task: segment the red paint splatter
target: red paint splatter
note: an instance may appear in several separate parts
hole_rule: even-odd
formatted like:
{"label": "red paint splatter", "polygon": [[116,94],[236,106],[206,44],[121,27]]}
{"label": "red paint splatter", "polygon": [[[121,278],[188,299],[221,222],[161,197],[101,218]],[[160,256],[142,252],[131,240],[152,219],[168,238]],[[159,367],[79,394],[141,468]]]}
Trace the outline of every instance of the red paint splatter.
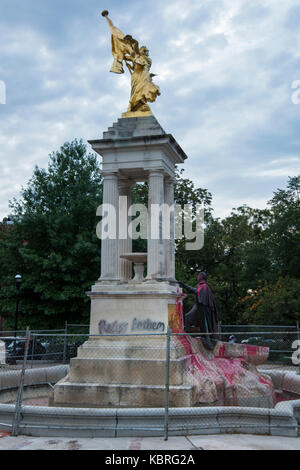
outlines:
{"label": "red paint splatter", "polygon": [[[187,364],[187,369],[200,384],[205,376],[211,379],[215,384],[218,391],[218,399],[221,400],[220,404],[224,406],[235,406],[239,405],[238,389],[240,378],[244,376],[247,363],[247,358],[255,356],[259,357],[265,354],[265,348],[255,346],[241,345],[241,357],[230,357],[230,347],[227,351],[227,343],[219,343],[215,355],[211,352],[207,352],[201,345],[199,348],[199,341],[188,335],[182,335],[177,338],[185,349]],[[256,376],[258,382],[269,388],[269,393],[275,406],[277,401],[272,382],[268,377],[262,376],[256,370],[254,366],[250,373]],[[227,393],[221,391],[225,389]]]}
{"label": "red paint splatter", "polygon": [[141,449],[142,439],[137,438],[132,440],[131,439],[128,450],[139,450]]}

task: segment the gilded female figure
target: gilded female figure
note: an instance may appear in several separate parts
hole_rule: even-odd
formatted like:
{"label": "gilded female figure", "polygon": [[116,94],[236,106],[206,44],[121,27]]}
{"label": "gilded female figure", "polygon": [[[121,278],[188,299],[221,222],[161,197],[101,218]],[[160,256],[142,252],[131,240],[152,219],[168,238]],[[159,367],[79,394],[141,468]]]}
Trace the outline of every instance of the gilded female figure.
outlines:
{"label": "gilded female figure", "polygon": [[123,34],[119,29],[114,26],[112,22],[108,17],[108,12],[106,11],[102,12],[107,21],[111,32],[112,52],[114,60],[111,71],[115,73],[124,73],[123,62],[124,61],[131,75],[131,95],[127,113],[150,113],[150,109],[147,103],[155,101],[160,94],[160,90],[158,86],[153,83],[152,78],[154,74],[150,73],[152,62],[149,56],[149,52],[146,46],[139,47],[138,43],[132,36]]}
{"label": "gilded female figure", "polygon": [[[128,110],[128,112],[143,111],[150,111],[150,109],[146,102],[154,102],[160,94],[160,88],[153,83],[152,78],[155,74],[150,74],[150,70],[152,63],[150,58],[148,49],[144,46],[139,49],[139,53],[136,57],[130,58],[125,56],[125,60],[128,68],[131,74],[131,95]],[[128,62],[131,61],[131,64]]]}

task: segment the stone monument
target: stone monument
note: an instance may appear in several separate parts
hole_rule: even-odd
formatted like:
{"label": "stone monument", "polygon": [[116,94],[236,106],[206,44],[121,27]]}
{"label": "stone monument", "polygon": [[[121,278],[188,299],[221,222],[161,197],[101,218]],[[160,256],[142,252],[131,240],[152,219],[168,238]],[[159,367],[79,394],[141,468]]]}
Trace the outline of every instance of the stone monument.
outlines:
{"label": "stone monument", "polygon": [[[111,71],[115,73],[124,73],[124,62],[131,75],[131,94],[128,109],[103,135],[102,139],[89,141],[93,150],[102,157],[103,194],[103,205],[98,215],[105,217],[105,208],[113,208],[115,219],[115,236],[107,236],[105,224],[101,224],[101,275],[88,294],[91,300],[90,333],[89,339],[78,350],[77,357],[71,360],[69,375],[55,385],[49,404],[59,406],[100,407],[163,407],[165,402],[166,334],[169,326],[183,332],[182,315],[182,293],[175,279],[174,204],[174,186],[176,165],[184,163],[187,157],[172,135],[165,132],[152,114],[147,102],[153,102],[160,93],[160,88],[151,81],[154,75],[150,74],[151,60],[146,46],[140,47],[136,40],[116,29],[105,10],[102,14],[106,19],[111,32],[112,52],[114,61]],[[259,376],[255,366],[264,362],[267,357],[267,348],[248,349],[242,345],[229,345],[218,341],[214,351],[207,351],[200,340],[184,336],[172,338],[170,350],[170,376],[169,405],[175,407],[185,407],[207,405],[236,405],[251,399],[251,406],[274,406],[272,385],[268,378]],[[133,253],[129,227],[129,212],[131,188],[138,182],[148,182],[147,253]],[[168,208],[169,235],[165,237],[162,228],[162,212],[155,224],[152,218],[152,208],[164,206]]]}
{"label": "stone monument", "polygon": [[[130,36],[126,36],[112,24],[106,11],[101,14],[107,19],[112,35],[112,49],[114,61],[111,71],[123,74],[123,60],[129,68],[132,79],[132,89],[128,111],[103,134],[103,139],[88,141],[94,150],[102,157],[103,197],[103,206],[108,205],[114,208],[116,216],[116,238],[101,236],[101,276],[88,294],[91,300],[90,338],[78,351],[78,356],[71,360],[70,374],[55,386],[52,403],[57,405],[98,406],[164,406],[166,337],[158,334],[167,332],[169,319],[173,319],[181,294],[175,279],[174,210],[174,186],[176,165],[182,164],[187,157],[172,135],[165,132],[151,112],[147,103],[153,101],[161,92],[152,81],[153,74],[149,73],[151,63],[146,46],[139,48],[138,42]],[[128,233],[128,209],[130,205],[131,188],[136,182],[148,182],[148,220],[147,253],[132,253],[132,240]],[[151,217],[151,206],[160,207],[165,206],[169,208],[169,236],[164,239],[161,224],[161,215],[157,225]],[[191,404],[189,395],[193,387],[183,387],[181,379],[174,377],[177,393],[182,387],[184,397],[177,404]],[[173,354],[177,367],[178,353],[174,349]],[[144,277],[144,266],[148,271]]]}

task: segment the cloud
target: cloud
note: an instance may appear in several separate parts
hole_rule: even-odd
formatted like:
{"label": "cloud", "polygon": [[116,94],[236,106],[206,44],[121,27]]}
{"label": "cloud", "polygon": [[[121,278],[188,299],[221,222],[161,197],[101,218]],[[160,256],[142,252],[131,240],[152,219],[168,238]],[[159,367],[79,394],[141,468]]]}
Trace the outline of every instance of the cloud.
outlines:
{"label": "cloud", "polygon": [[[189,157],[185,164],[186,175],[213,193],[216,213],[229,213],[232,207],[245,203],[262,206],[270,199],[274,190],[285,185],[287,177],[299,173],[299,107],[291,102],[293,80],[300,80],[300,38],[298,7],[294,0],[261,0],[257,2],[242,0],[192,0],[188,4],[182,0],[108,1],[107,7],[116,26],[149,47],[156,81],[163,93],[152,106],[153,113],[167,132],[172,133]],[[47,167],[49,153],[73,138],[93,139],[99,137],[126,110],[130,93],[130,79],[127,73],[121,76],[109,73],[112,60],[108,27],[100,14],[99,3],[95,0],[70,0],[45,2],[41,0],[2,0],[0,24],[0,78],[7,87],[7,105],[0,105],[0,219],[8,214],[8,199],[18,197],[19,189],[30,179],[35,165]]]}

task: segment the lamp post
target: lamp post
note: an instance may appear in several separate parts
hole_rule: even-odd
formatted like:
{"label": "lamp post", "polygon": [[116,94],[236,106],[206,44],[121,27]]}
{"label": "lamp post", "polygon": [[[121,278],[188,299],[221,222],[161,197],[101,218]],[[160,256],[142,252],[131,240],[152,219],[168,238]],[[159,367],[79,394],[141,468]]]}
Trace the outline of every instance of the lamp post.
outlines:
{"label": "lamp post", "polygon": [[15,332],[14,334],[15,338],[14,347],[14,363],[16,360],[16,340],[18,325],[19,302],[20,300],[20,290],[22,281],[22,277],[20,274],[16,274],[15,278],[16,290],[16,301],[15,320],[15,324],[14,328]]}

